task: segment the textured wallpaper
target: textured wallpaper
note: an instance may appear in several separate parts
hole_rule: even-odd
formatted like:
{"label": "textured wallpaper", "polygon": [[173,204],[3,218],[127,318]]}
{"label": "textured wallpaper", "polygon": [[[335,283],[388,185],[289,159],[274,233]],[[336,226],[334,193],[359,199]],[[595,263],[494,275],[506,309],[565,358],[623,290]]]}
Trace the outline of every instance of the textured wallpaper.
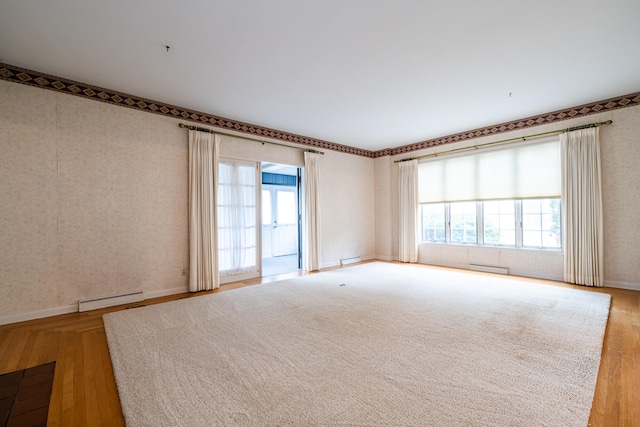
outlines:
{"label": "textured wallpaper", "polygon": [[638,187],[640,183],[640,107],[633,107],[612,112],[607,116],[615,122],[610,126],[601,127],[600,131],[603,195],[605,281],[625,283],[640,284],[640,191]]}
{"label": "textured wallpaper", "polygon": [[[188,266],[188,168],[187,131],[178,127],[178,120],[0,80],[0,190],[3,198],[0,207],[0,317],[70,306],[81,300],[136,291],[157,292],[187,289],[187,279],[181,271]],[[323,190],[322,241],[325,246],[321,260],[324,265],[337,265],[341,257],[354,256],[373,257],[375,248],[373,177],[373,159],[328,150],[320,165]],[[223,136],[220,156],[303,166],[303,151]]]}
{"label": "textured wallpaper", "polygon": [[58,195],[57,183],[56,94],[35,90],[25,90],[18,85],[0,81],[0,292],[0,314],[10,313],[58,305],[57,273],[58,269],[57,245]]}
{"label": "textured wallpaper", "polygon": [[0,316],[77,304],[78,300],[135,291],[156,291],[186,287],[186,279],[181,272],[187,265],[187,157],[186,134],[173,120],[66,95],[0,81],[1,127],[0,190],[2,194],[0,252],[2,298],[0,302]]}
{"label": "textured wallpaper", "polygon": [[320,267],[339,265],[341,259],[361,256],[363,260],[375,257],[375,200],[373,188],[374,176],[374,160],[364,157],[327,150],[325,155],[320,157],[319,162],[320,172],[321,246]]}
{"label": "textured wallpaper", "polygon": [[141,290],[173,289],[187,284],[181,270],[187,267],[187,233],[188,229],[187,202],[187,155],[186,134],[176,124],[160,117],[66,96],[58,105],[59,197],[60,226],[58,254],[60,262],[60,299],[63,304],[74,300]]}

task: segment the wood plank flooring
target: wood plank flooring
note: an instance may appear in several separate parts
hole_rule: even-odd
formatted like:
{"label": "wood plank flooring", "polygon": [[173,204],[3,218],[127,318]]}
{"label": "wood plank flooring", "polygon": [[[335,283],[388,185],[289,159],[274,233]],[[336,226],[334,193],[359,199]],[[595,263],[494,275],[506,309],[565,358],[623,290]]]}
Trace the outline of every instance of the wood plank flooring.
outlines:
{"label": "wood plank flooring", "polygon": [[[127,305],[81,313],[74,313],[7,325],[0,326],[0,375],[54,361],[56,365],[47,426],[125,426],[117,391],[102,321],[102,314],[142,305],[154,304],[211,293],[204,292],[197,294],[179,294]],[[609,288],[595,288],[577,287],[583,290],[612,294],[612,304],[605,337],[601,362],[589,426],[640,426],[640,292]],[[223,291],[306,274],[302,272],[244,282],[240,282],[222,286],[219,291]],[[574,287],[560,282],[546,282],[557,286]]]}

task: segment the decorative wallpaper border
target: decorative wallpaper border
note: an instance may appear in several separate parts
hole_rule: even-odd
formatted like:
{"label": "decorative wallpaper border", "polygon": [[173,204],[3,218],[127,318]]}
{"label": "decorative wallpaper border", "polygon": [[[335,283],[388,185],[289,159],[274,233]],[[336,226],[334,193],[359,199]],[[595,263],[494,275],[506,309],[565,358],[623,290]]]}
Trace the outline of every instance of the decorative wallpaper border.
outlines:
{"label": "decorative wallpaper border", "polygon": [[120,106],[210,126],[221,129],[226,129],[260,137],[267,137],[282,141],[294,143],[372,158],[403,154],[436,146],[538,126],[612,110],[640,105],[640,92],[608,99],[500,124],[462,132],[398,147],[374,151],[366,150],[259,126],[192,110],[74,81],[11,65],[0,62],[0,80],[8,81],[46,89]]}
{"label": "decorative wallpaper border", "polygon": [[630,94],[565,109],[491,126],[463,132],[390,149],[381,150],[374,153],[374,158],[390,155],[398,155],[445,144],[451,143],[513,131],[590,115],[606,111],[635,106],[640,104],[640,92]]}
{"label": "decorative wallpaper border", "polygon": [[373,158],[375,152],[299,135],[221,117],[131,95],[75,81],[30,70],[0,62],[0,80],[8,81],[51,90],[111,104],[179,119],[204,125],[208,125],[222,130],[226,129],[252,135],[257,137],[270,138],[283,141]]}

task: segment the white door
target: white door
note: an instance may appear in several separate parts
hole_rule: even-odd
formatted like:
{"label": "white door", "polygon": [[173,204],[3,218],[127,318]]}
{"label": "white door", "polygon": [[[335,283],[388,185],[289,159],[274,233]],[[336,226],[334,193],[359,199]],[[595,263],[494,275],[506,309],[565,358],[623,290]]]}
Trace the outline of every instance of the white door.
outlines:
{"label": "white door", "polygon": [[263,185],[262,190],[262,199],[263,213],[262,217],[263,231],[263,257],[269,257],[292,255],[297,254],[298,250],[298,211],[297,188],[293,186]]}
{"label": "white door", "polygon": [[296,254],[298,247],[298,225],[297,190],[295,187],[282,187],[276,188],[275,195],[275,216],[273,243],[273,252],[274,256],[279,256]]}

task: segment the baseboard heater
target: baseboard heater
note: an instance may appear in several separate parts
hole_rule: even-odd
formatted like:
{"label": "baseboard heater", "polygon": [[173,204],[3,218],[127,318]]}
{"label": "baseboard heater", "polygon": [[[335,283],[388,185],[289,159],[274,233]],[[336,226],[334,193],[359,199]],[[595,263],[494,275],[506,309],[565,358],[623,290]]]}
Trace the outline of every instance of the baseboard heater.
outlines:
{"label": "baseboard heater", "polygon": [[119,305],[137,302],[144,301],[144,295],[142,291],[137,291],[137,292],[97,298],[84,300],[80,300],[78,304],[78,311],[81,312],[103,308]]}
{"label": "baseboard heater", "polygon": [[357,257],[345,258],[341,258],[340,260],[340,264],[341,266],[349,264],[357,263],[362,261],[360,256],[355,256]]}
{"label": "baseboard heater", "polygon": [[475,264],[469,264],[469,270],[485,272],[501,274],[508,274],[508,267],[496,266],[483,265]]}

